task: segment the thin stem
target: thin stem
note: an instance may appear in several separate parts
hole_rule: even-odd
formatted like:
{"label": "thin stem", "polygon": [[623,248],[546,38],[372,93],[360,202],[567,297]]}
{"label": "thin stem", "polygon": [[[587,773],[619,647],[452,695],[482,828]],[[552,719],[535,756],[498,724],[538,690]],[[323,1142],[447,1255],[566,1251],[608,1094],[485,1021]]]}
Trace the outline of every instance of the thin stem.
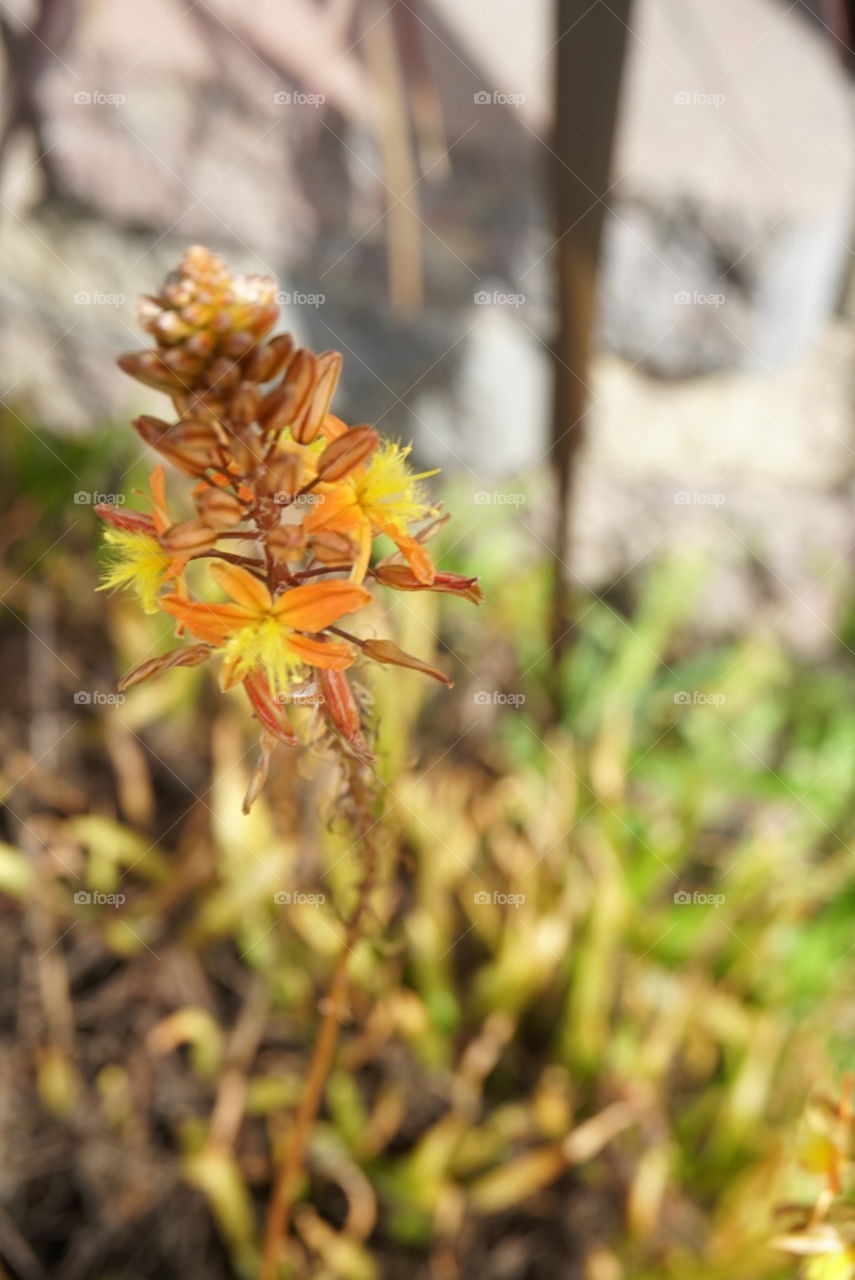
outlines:
{"label": "thin stem", "polygon": [[258,559],[233,554],[228,552],[213,549],[194,553],[190,558],[194,560],[202,558],[213,558],[218,559],[247,568],[250,573],[264,581],[264,576],[257,571],[264,568],[264,562]]}
{"label": "thin stem", "polygon": [[365,785],[365,771],[357,762],[348,760],[351,790],[355,803],[359,842],[365,854],[364,870],[356,905],[346,927],[344,942],[331,977],[323,1005],[324,1012],[309,1064],[303,1091],[276,1178],[267,1218],[259,1280],[276,1280],[282,1250],[287,1238],[297,1182],[304,1165],[305,1155],[320,1107],[338,1039],[348,986],[348,967],[352,952],[361,935],[362,926],[376,877],[378,856],[375,842],[368,837],[373,824],[370,807],[370,788]]}

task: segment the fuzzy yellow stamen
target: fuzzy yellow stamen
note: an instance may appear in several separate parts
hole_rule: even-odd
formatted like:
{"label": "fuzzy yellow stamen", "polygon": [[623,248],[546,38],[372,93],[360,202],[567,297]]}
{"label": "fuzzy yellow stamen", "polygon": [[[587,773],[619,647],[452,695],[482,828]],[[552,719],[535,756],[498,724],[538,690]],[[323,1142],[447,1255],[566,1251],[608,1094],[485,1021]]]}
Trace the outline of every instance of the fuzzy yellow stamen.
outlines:
{"label": "fuzzy yellow stamen", "polygon": [[423,519],[432,512],[429,499],[419,482],[437,473],[437,469],[417,474],[411,473],[407,461],[411,446],[404,447],[394,442],[386,442],[376,451],[361,473],[353,477],[352,483],[357,503],[366,516],[379,523],[400,526]]}
{"label": "fuzzy yellow stamen", "polygon": [[144,532],[107,527],[104,532],[104,543],[108,550],[108,558],[99,590],[131,588],[135,591],[146,613],[153,614],[158,611],[158,593],[170,572],[173,558],[163,550],[155,538]]}

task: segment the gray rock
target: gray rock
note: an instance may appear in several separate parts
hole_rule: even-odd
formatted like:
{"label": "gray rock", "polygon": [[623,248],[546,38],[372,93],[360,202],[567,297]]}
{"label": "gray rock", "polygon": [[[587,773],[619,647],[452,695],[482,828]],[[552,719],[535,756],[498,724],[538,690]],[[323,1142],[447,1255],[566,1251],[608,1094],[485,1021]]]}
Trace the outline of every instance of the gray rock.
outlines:
{"label": "gray rock", "polygon": [[601,328],[607,345],[661,375],[675,377],[728,367],[757,370],[784,366],[804,351],[838,301],[851,233],[855,163],[851,92],[831,42],[801,14],[783,11],[771,0],[721,0],[713,8],[703,0],[641,0],[631,43],[621,127],[615,157],[614,209],[606,234]]}

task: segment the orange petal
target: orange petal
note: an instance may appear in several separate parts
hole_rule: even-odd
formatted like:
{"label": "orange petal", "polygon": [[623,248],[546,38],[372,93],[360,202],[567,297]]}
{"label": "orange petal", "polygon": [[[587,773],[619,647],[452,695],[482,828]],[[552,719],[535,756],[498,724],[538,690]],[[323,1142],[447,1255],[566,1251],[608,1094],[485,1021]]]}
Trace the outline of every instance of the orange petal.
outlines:
{"label": "orange petal", "polygon": [[335,415],[327,413],[322,424],[320,434],[328,440],[333,440],[337,438],[348,431],[348,426],[344,421]]}
{"label": "orange petal", "polygon": [[353,528],[362,518],[362,514],[357,504],[352,490],[349,485],[342,485],[318,493],[316,499],[308,508],[303,519],[304,528],[309,532],[323,531],[346,531]]}
{"label": "orange petal", "polygon": [[191,602],[174,593],[160,597],[158,602],[163,609],[177,619],[180,624],[200,639],[210,644],[221,645],[235,629],[246,624],[247,619],[246,611],[235,605],[214,605],[202,602]]}
{"label": "orange petal", "polygon": [[433,584],[436,574],[435,567],[429,554],[420,542],[398,528],[389,526],[382,529],[395,543],[404,556],[418,581],[424,585],[429,586]]}
{"label": "orange petal", "polygon": [[272,610],[287,626],[301,630],[316,632],[320,631],[344,615],[355,611],[369,603],[372,597],[365,589],[347,582],[337,581],[305,584],[287,591],[277,599]]}
{"label": "orange petal", "polygon": [[325,642],[309,637],[295,634],[288,637],[288,645],[302,660],[314,667],[335,670],[341,670],[351,665],[355,656],[352,647],[346,644],[335,642]]}
{"label": "orange petal", "polygon": [[270,610],[272,602],[268,588],[254,576],[238,565],[234,565],[223,562],[215,562],[210,567],[211,575],[237,605],[253,616]]}

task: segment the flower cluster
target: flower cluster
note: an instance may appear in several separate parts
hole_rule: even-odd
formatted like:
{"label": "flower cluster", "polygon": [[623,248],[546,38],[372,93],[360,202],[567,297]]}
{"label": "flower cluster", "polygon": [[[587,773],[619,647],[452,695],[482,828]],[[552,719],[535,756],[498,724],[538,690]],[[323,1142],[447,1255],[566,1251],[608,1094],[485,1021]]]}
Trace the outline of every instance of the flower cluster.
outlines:
{"label": "flower cluster", "polygon": [[[95,509],[104,522],[108,561],[103,588],[133,587],[146,613],[166,612],[175,622],[177,636],[194,640],[137,667],[121,680],[122,690],[174,666],[194,666],[218,655],[222,689],[242,684],[261,729],[262,759],[247,800],[247,807],[263,784],[273,744],[298,742],[286,706],[311,696],[330,731],[354,753],[370,759],[359,702],[345,673],[358,657],[416,669],[450,685],[448,677],[384,639],[364,638],[335,624],[372,606],[370,583],[401,591],[437,590],[480,602],[477,580],[436,570],[425,543],[444,521],[422,486],[429,473],[413,474],[408,448],[382,438],[370,425],[348,426],[329,411],[341,369],[341,354],[300,349],[288,333],[271,334],[279,315],[273,278],[235,275],[209,250],[193,246],[156,296],[142,299],[141,324],[155,340],[155,348],[123,354],[118,361],[127,373],[170,396],[176,416],[172,423],[145,415],[133,423],[143,440],[193,481],[194,518],[173,521],[167,505],[164,466],[158,465],[151,474],[146,512],[104,503]],[[188,581],[188,565],[206,559],[210,584],[194,594]],[[395,545],[393,553],[372,564],[376,538],[383,534]]]}

